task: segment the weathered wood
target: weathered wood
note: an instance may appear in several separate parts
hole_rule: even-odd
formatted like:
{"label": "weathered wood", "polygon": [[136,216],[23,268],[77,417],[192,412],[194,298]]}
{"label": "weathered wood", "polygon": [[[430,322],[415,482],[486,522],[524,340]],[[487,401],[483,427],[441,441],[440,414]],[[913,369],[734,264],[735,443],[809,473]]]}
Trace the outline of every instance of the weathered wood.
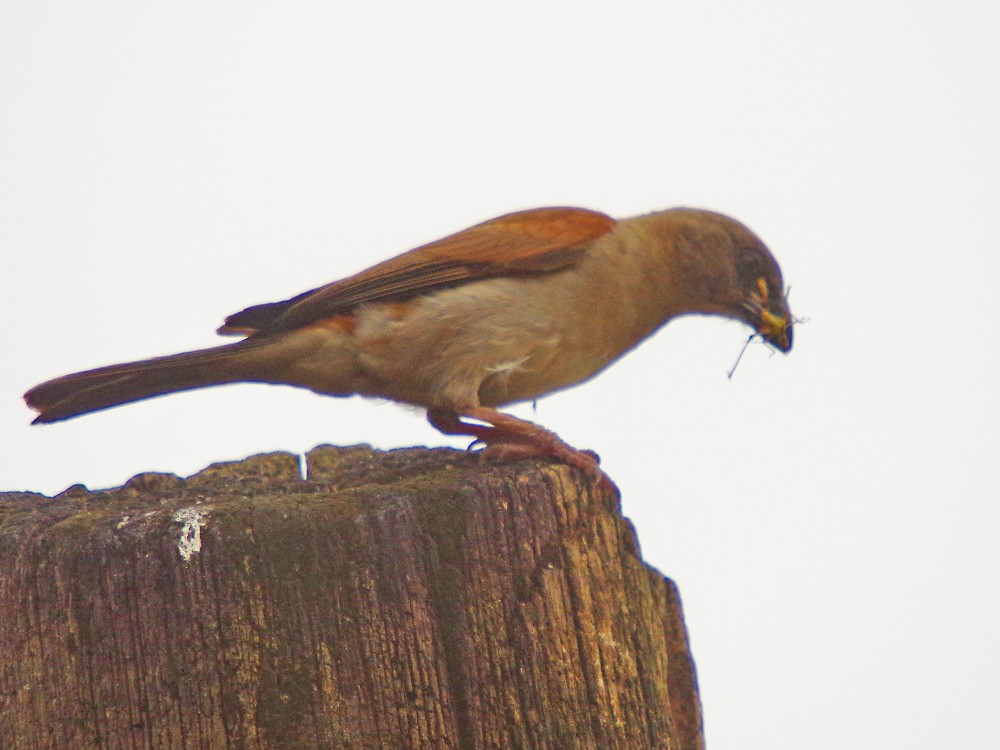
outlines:
{"label": "weathered wood", "polygon": [[297,457],[278,453],[211,467],[187,480],[157,473],[137,476],[120,489],[92,493],[77,486],[52,499],[29,493],[0,494],[0,748],[23,749],[271,748],[488,748],[628,750],[702,747],[700,708],[679,602],[673,584],[641,562],[631,525],[621,516],[617,496],[565,466],[535,462],[491,466],[459,451],[414,449],[380,453],[365,447],[321,447],[308,454],[309,480],[302,481]]}

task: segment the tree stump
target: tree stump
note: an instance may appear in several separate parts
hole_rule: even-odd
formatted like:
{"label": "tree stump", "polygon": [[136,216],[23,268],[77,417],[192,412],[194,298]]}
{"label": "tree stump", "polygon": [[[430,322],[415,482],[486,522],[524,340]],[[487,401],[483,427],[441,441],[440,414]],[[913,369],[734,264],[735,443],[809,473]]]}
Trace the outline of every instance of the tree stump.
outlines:
{"label": "tree stump", "polygon": [[278,452],[211,467],[186,480],[164,474],[140,474],[118,489],[95,492],[76,486],[52,498],[30,493],[0,493],[0,747],[10,750],[153,749],[500,749],[687,750],[702,747],[700,705],[675,585],[641,562],[634,533],[611,490],[562,465],[536,461],[501,464],[480,463],[474,455],[444,449],[379,452],[363,447],[314,449],[307,455],[308,479],[302,479],[298,457]]}

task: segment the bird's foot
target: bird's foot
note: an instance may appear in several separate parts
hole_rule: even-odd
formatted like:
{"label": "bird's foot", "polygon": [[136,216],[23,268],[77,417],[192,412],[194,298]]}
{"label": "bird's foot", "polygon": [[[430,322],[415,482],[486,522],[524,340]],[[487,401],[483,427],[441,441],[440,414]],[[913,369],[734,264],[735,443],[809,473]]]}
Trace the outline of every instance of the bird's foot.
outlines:
{"label": "bird's foot", "polygon": [[[592,451],[576,449],[568,444],[551,431],[531,422],[514,417],[486,407],[474,407],[460,414],[438,410],[430,410],[427,415],[431,424],[445,434],[461,434],[476,437],[469,449],[481,444],[485,446],[480,453],[483,458],[504,461],[512,461],[530,458],[548,456],[581,470],[588,475],[610,486],[610,480],[599,467],[599,455]],[[476,424],[463,421],[460,417],[467,417],[487,424]]]}
{"label": "bird's foot", "polygon": [[501,461],[513,461],[531,458],[548,456],[556,459],[566,464],[580,469],[589,475],[595,477],[602,477],[603,473],[599,466],[599,458],[594,451],[576,449],[560,440],[558,445],[549,444],[542,446],[530,443],[514,442],[502,442],[486,443],[482,439],[478,439],[471,445],[486,444],[480,452],[483,458]]}

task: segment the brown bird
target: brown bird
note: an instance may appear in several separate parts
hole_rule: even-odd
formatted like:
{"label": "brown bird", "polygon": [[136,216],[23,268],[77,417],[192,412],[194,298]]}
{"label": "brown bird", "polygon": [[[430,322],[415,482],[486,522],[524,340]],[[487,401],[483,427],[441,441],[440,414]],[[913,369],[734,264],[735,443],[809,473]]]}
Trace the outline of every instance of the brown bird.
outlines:
{"label": "brown bird", "polygon": [[34,423],[46,423],[173,392],[242,381],[293,385],[331,396],[365,395],[426,407],[429,422],[444,434],[470,435],[487,447],[483,453],[509,459],[547,455],[597,473],[596,455],[574,449],[541,426],[497,411],[495,407],[536,398],[590,379],[673,318],[688,314],[719,315],[748,323],[763,340],[786,353],[792,346],[792,324],[778,264],[763,243],[741,223],[717,213],[680,207],[620,221],[587,209],[558,207],[533,209],[501,216],[417,248],[352,276],[280,302],[256,305],[228,317],[218,333],[246,337],[234,344],[95,369],[51,380],[29,390],[24,399],[39,414]]}

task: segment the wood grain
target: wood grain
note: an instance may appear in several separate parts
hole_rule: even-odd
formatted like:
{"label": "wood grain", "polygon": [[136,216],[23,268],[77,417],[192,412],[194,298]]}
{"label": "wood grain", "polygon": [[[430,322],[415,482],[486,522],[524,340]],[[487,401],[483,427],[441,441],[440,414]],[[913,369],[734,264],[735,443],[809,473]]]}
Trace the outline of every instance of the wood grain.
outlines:
{"label": "wood grain", "polygon": [[0,748],[31,749],[241,748],[491,748],[627,750],[702,748],[700,706],[677,593],[672,583],[641,562],[632,527],[621,515],[618,498],[565,466],[534,462],[492,466],[456,451],[413,449],[380,453],[365,447],[321,447],[308,454],[308,480],[301,479],[298,458],[281,452],[212,467],[186,480],[163,474],[142,474],[118,489],[94,493],[77,486],[52,499],[30,493],[0,493]]}

